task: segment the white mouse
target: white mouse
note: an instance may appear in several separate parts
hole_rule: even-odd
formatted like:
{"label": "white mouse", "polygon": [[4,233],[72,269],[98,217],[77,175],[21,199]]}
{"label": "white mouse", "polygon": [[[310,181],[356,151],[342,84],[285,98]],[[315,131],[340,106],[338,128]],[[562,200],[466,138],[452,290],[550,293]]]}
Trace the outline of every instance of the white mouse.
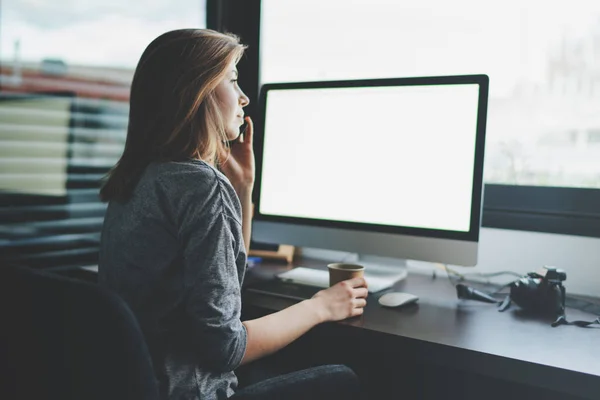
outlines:
{"label": "white mouse", "polygon": [[415,295],[407,293],[401,292],[390,292],[383,295],[379,298],[379,304],[386,307],[397,307],[409,304],[416,302],[419,298]]}

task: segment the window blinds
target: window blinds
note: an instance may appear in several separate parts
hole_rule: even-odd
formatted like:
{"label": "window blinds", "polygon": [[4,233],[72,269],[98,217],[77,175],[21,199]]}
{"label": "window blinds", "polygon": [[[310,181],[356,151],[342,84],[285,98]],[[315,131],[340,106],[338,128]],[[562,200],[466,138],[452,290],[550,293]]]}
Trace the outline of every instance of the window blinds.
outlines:
{"label": "window blinds", "polygon": [[[73,92],[45,94],[1,92],[0,97],[0,261],[7,263],[15,263],[37,268],[60,269],[97,265],[99,238],[106,205],[100,202],[98,194],[102,178],[120,157],[125,141],[128,116],[128,100],[121,98],[81,96]],[[110,93],[110,86],[106,86],[103,91]]]}

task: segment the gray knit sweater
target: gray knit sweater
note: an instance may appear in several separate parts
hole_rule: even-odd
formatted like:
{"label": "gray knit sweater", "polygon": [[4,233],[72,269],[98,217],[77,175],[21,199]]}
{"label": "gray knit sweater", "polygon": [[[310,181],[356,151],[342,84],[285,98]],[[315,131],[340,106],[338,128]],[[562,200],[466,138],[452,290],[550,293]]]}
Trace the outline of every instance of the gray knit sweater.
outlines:
{"label": "gray knit sweater", "polygon": [[246,347],[246,331],[240,320],[241,300],[241,285],[245,270],[246,256],[242,233],[241,203],[227,178],[213,167],[201,161],[153,163],[144,172],[131,197],[126,203],[109,202],[101,237],[99,269],[100,284],[114,291],[126,301],[136,316],[147,340],[163,399],[225,399],[233,394],[238,381],[233,371],[241,363]]}

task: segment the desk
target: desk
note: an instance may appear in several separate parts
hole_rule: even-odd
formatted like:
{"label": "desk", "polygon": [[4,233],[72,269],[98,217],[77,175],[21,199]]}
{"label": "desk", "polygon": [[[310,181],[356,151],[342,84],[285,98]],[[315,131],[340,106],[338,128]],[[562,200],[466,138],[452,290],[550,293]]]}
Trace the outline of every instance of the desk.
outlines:
{"label": "desk", "polygon": [[[399,309],[389,309],[379,306],[376,295],[371,295],[363,316],[333,324],[345,327],[344,335],[358,335],[364,343],[379,349],[380,353],[392,357],[397,354],[419,360],[424,363],[487,376],[518,384],[523,384],[585,399],[600,399],[600,355],[598,351],[600,340],[600,329],[571,326],[550,327],[550,321],[525,315],[517,306],[501,314],[493,305],[478,302],[457,300],[454,288],[445,276],[434,279],[430,276],[410,272],[407,279],[396,284],[396,289],[415,294],[420,297],[418,304]],[[266,314],[280,310],[295,303],[295,301],[244,291],[244,307],[251,307]],[[260,264],[248,272],[247,283],[272,278],[274,274],[291,268],[281,264]],[[567,308],[567,318],[593,320],[593,315]],[[326,264],[315,260],[302,260],[301,265],[307,267]]]}

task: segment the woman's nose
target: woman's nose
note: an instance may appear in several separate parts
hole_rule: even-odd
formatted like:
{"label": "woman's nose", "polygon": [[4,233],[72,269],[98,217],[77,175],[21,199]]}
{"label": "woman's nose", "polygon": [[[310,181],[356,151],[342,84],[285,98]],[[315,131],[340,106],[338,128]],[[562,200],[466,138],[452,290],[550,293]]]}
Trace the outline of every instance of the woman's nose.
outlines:
{"label": "woman's nose", "polygon": [[250,102],[249,98],[242,92],[240,99],[240,103],[242,107],[246,107]]}

